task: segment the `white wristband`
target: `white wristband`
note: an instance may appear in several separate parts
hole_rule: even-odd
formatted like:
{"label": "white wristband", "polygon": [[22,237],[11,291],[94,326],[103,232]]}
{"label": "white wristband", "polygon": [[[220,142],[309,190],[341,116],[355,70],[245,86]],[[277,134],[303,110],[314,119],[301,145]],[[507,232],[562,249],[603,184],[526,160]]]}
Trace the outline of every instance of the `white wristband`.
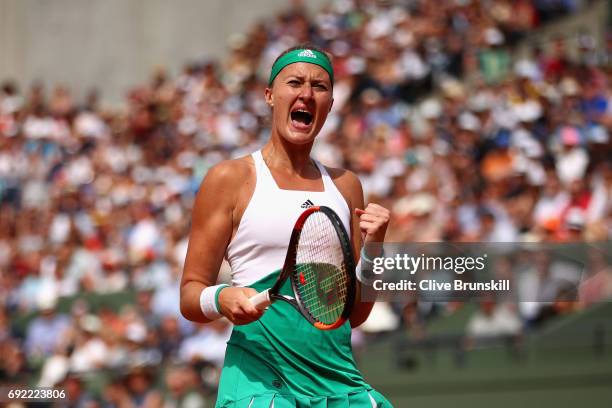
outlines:
{"label": "white wristband", "polygon": [[230,287],[226,284],[218,284],[220,285],[211,286],[206,288],[201,292],[200,299],[200,305],[202,312],[207,319],[211,320],[215,320],[224,316],[219,312],[218,299],[218,295],[221,290],[225,287]]}
{"label": "white wristband", "polygon": [[362,259],[361,257],[356,267],[356,277],[358,281],[362,284],[366,285],[371,286],[374,280],[373,277],[367,278],[364,275],[362,269]]}
{"label": "white wristband", "polygon": [[[360,258],[356,268],[356,277],[358,281],[362,284],[366,285],[371,286],[376,279],[374,278],[377,277],[373,274],[372,269],[374,263],[365,253],[364,249],[363,247],[360,253]],[[362,267],[362,263],[366,265],[367,271],[364,277],[364,272]]]}

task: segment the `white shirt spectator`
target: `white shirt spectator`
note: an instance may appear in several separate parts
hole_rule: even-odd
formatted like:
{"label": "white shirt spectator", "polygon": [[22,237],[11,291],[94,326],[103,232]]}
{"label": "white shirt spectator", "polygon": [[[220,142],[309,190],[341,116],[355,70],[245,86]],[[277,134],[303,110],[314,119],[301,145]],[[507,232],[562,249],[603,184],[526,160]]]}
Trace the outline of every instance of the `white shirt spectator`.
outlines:
{"label": "white shirt spectator", "polygon": [[70,370],[76,372],[88,372],[103,367],[107,359],[107,348],[103,340],[98,337],[91,337],[81,346],[76,348],[73,352],[70,358]]}
{"label": "white shirt spectator", "polygon": [[23,125],[23,131],[26,137],[32,139],[50,139],[53,137],[56,125],[54,119],[48,116],[41,117],[39,116],[28,116],[25,121]]}
{"label": "white shirt spectator", "polygon": [[179,358],[183,361],[188,362],[199,359],[211,362],[221,368],[225,356],[226,344],[230,337],[231,333],[231,325],[227,325],[224,329],[219,330],[206,326],[202,326],[194,335],[187,338],[182,342],[179,351]]}
{"label": "white shirt spectator", "polygon": [[147,251],[152,249],[160,238],[160,233],[158,227],[152,218],[146,218],[139,221],[132,230],[129,235],[128,244],[131,256],[139,257],[144,255]]}
{"label": "white shirt spectator", "polygon": [[557,156],[556,168],[559,179],[565,184],[568,184],[583,177],[586,171],[589,161],[589,157],[585,150],[579,147],[575,147],[570,150],[562,152]]}
{"label": "white shirt spectator", "polygon": [[569,200],[569,196],[567,192],[563,191],[560,191],[554,195],[543,195],[536,204],[533,213],[533,218],[536,225],[544,225],[551,220],[560,219],[563,210],[567,207]]}
{"label": "white shirt spectator", "polygon": [[467,335],[474,337],[484,337],[507,336],[515,335],[519,334],[522,328],[521,321],[515,312],[506,304],[497,304],[489,314],[481,310],[477,311],[470,319],[467,326]]}

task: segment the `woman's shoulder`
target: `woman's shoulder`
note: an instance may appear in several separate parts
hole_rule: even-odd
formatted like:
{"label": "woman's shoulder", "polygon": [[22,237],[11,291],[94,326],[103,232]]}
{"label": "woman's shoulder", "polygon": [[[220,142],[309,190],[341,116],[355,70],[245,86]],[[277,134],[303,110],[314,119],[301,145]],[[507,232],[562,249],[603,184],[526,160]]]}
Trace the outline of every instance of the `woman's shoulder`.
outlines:
{"label": "woman's shoulder", "polygon": [[254,162],[251,155],[223,161],[213,166],[207,173],[205,179],[210,182],[219,182],[223,183],[242,182],[255,172]]}
{"label": "woman's shoulder", "polygon": [[338,187],[343,186],[350,189],[361,188],[361,183],[358,177],[355,173],[350,170],[342,168],[338,168],[326,166],[324,166],[330,177]]}

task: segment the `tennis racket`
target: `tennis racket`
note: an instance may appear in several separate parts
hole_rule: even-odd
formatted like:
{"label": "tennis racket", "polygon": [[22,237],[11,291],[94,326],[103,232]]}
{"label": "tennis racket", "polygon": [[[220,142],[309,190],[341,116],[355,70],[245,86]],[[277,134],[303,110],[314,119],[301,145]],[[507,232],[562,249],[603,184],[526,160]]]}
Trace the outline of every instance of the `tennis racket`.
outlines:
{"label": "tennis racket", "polygon": [[[318,329],[329,330],[340,327],[350,316],[355,298],[356,283],[354,259],[350,239],[337,214],[330,208],[323,206],[316,206],[308,209],[299,216],[292,232],[284,265],[276,282],[272,287],[250,298],[254,305],[261,310],[266,308],[274,301],[281,300],[290,304]],[[280,289],[289,278],[295,297],[280,294]]]}

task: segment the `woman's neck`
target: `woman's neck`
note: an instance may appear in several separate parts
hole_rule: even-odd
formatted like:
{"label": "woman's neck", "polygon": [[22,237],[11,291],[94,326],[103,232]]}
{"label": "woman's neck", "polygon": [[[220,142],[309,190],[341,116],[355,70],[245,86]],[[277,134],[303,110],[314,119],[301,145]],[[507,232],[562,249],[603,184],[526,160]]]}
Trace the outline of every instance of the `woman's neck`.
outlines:
{"label": "woman's neck", "polygon": [[306,175],[314,166],[310,156],[312,143],[301,145],[295,145],[273,138],[262,148],[262,155],[269,168],[278,169],[284,169],[302,176]]}

